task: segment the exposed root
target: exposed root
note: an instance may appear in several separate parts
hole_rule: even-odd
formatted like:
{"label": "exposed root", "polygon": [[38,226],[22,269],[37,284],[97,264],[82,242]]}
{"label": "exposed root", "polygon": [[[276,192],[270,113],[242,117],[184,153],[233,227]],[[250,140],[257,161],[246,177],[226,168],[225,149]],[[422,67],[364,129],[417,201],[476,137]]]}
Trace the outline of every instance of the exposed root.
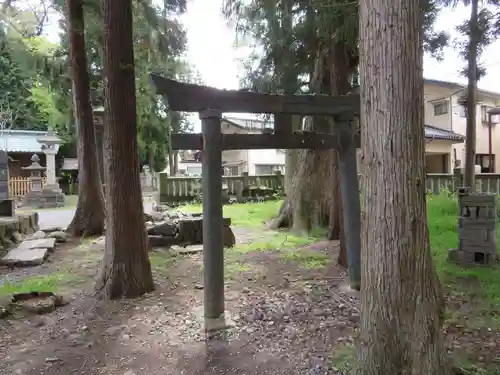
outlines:
{"label": "exposed root", "polygon": [[291,206],[286,198],[281,206],[279,211],[276,217],[271,220],[268,226],[270,230],[277,230],[281,228],[288,228],[292,226],[292,213]]}

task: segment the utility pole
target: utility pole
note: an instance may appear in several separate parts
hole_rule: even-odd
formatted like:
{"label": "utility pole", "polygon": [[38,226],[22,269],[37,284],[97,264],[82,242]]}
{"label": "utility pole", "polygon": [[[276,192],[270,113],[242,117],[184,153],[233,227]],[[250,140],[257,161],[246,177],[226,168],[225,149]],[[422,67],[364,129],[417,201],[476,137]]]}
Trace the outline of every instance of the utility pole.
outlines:
{"label": "utility pole", "polygon": [[471,15],[469,23],[470,31],[468,53],[468,86],[467,95],[465,101],[466,114],[467,118],[466,139],[465,172],[464,181],[465,187],[468,187],[471,193],[475,193],[475,166],[476,144],[476,100],[477,78],[477,49],[480,37],[478,27],[478,0],[471,0]]}

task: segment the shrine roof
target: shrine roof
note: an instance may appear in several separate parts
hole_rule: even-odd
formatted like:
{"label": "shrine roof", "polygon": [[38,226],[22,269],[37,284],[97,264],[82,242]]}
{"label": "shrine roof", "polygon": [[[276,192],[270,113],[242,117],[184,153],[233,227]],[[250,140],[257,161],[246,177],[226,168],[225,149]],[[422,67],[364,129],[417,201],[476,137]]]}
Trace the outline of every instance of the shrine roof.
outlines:
{"label": "shrine roof", "polygon": [[0,131],[0,150],[5,150],[9,152],[26,153],[38,153],[42,152],[41,144],[37,140],[37,138],[48,135],[46,131],[15,130],[8,129],[6,130]]}

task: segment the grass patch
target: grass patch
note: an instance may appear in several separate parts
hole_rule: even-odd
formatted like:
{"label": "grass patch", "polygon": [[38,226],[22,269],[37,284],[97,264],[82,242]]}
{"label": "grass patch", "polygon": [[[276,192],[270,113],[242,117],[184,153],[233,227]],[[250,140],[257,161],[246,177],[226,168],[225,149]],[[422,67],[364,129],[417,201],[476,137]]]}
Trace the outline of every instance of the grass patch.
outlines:
{"label": "grass patch", "polygon": [[[263,225],[265,221],[269,220],[277,214],[282,202],[283,201],[268,201],[260,203],[247,203],[227,205],[223,206],[223,211],[224,217],[231,217],[232,225],[248,227],[259,227]],[[195,205],[189,205],[181,206],[177,209],[182,212],[186,212],[193,213],[202,212],[202,205],[197,204]]]}
{"label": "grass patch", "polygon": [[157,252],[149,254],[149,258],[152,270],[158,273],[164,273],[169,271],[176,261],[176,256],[171,253],[165,252]]}
{"label": "grass patch", "polygon": [[428,222],[431,244],[432,253],[437,272],[442,282],[448,289],[452,289],[457,293],[462,293],[480,304],[486,304],[486,307],[492,309],[500,309],[500,268],[497,266],[489,268],[479,267],[464,268],[448,261],[448,249],[458,247],[458,241],[457,225],[458,221],[458,204],[456,200],[449,197],[448,195],[443,194],[441,195],[428,197]]}
{"label": "grass patch", "polygon": [[346,375],[350,374],[354,366],[355,362],[355,346],[351,344],[347,344],[342,346],[336,347],[328,359],[329,367],[335,371],[338,371]]}
{"label": "grass patch", "polygon": [[61,272],[57,272],[49,275],[44,275],[24,278],[18,282],[6,280],[4,279],[0,286],[0,297],[7,297],[10,295],[18,293],[26,293],[36,291],[59,292],[66,289],[70,286],[84,281],[83,279],[77,276]]}
{"label": "grass patch", "polygon": [[239,261],[235,261],[231,262],[227,261],[229,262],[225,262],[224,269],[224,275],[226,279],[231,278],[235,275],[246,272],[250,272],[255,271],[252,269],[258,267],[255,265],[250,266],[250,265]]}
{"label": "grass patch", "polygon": [[318,238],[314,237],[305,237],[295,236],[283,231],[277,232],[269,231],[263,233],[262,241],[256,241],[246,244],[239,244],[227,251],[235,253],[248,253],[274,250],[291,249],[312,244],[318,241]]}
{"label": "grass patch", "polygon": [[298,264],[300,267],[310,269],[318,269],[326,267],[330,263],[330,258],[327,254],[320,252],[310,250],[306,249],[297,249],[299,250],[283,251],[283,258],[288,261]]}

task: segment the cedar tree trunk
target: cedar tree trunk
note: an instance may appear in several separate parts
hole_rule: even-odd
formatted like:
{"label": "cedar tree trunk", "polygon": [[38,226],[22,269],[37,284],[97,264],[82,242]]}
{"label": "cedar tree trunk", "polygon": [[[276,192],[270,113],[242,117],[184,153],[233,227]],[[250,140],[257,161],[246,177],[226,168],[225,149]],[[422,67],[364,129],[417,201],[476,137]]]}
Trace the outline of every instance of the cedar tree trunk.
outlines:
{"label": "cedar tree trunk", "polygon": [[70,68],[72,80],[72,87],[74,110],[78,132],[79,188],[79,198],[74,217],[67,230],[73,236],[92,236],[101,235],[104,231],[104,224],[105,216],[103,195],[99,172],[99,168],[96,145],[96,136],[91,105],[89,79],[85,47],[83,6],[81,0],[66,0],[67,22],[69,42]]}
{"label": "cedar tree trunk", "polygon": [[153,290],[154,286],[148,254],[148,245],[143,213],[143,205],[139,173],[140,173],[137,132],[134,60],[132,34],[132,0],[124,0],[120,2],[112,0],[104,0],[104,69],[106,80],[105,90],[106,98],[105,158],[106,178],[106,241],[104,259],[96,287],[103,297],[109,299],[125,297],[133,298]]}
{"label": "cedar tree trunk", "polygon": [[362,151],[366,168],[362,217],[361,296],[361,323],[360,340],[357,352],[356,375],[381,375],[396,374],[419,375],[451,375],[442,329],[443,296],[431,255],[427,222],[424,159],[424,126],[422,20],[420,2],[412,0],[362,0],[360,4],[360,45],[361,121]]}

